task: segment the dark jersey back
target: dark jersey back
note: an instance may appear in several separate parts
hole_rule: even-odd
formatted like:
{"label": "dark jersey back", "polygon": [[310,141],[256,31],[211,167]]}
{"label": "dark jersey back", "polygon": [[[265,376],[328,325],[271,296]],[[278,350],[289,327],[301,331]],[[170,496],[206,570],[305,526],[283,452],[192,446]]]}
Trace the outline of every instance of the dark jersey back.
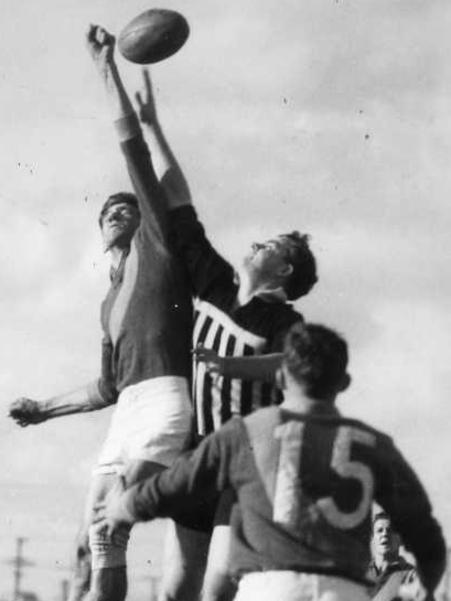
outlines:
{"label": "dark jersey back", "polygon": [[291,413],[282,406],[262,409],[243,419],[234,419],[204,440],[190,457],[180,459],[168,470],[137,486],[137,490],[129,493],[128,508],[133,514],[144,518],[176,515],[180,507],[202,507],[202,512],[217,499],[217,494],[231,486],[239,499],[232,515],[233,544],[232,569],[237,573],[283,570],[329,574],[365,583],[368,568],[371,530],[371,508],[374,501],[386,510],[408,549],[415,555],[425,584],[432,589],[436,586],[443,570],[446,549],[440,527],[433,517],[428,497],[415,474],[389,437],[356,420],[343,418],[331,408],[318,407],[315,413]]}
{"label": "dark jersey back", "polygon": [[[270,410],[247,418],[244,422],[249,439],[249,460],[239,464],[254,463],[258,477],[248,469],[237,475],[236,487],[240,501],[241,527],[261,520],[260,526],[253,531],[251,544],[265,556],[265,539],[273,541],[278,553],[265,559],[281,569],[300,569],[304,571],[331,572],[363,581],[369,560],[369,540],[371,528],[371,507],[377,482],[377,464],[380,458],[382,435],[355,420],[347,420],[337,416],[310,416],[303,418],[285,411]],[[261,565],[241,567],[244,571],[262,569]],[[251,540],[247,530],[245,537],[240,539],[240,546]]]}
{"label": "dark jersey back", "polygon": [[441,531],[431,514],[431,508],[426,494],[416,475],[387,436],[358,421],[338,416],[302,416],[272,407],[247,417],[243,422],[249,441],[247,445],[241,443],[240,459],[235,462],[232,477],[233,486],[238,493],[240,510],[235,516],[235,529],[238,534],[238,549],[235,559],[239,572],[266,569],[296,569],[302,571],[331,573],[360,581],[365,580],[370,557],[371,517],[372,502],[376,502],[387,511],[404,541],[420,562],[440,560],[444,547]]}

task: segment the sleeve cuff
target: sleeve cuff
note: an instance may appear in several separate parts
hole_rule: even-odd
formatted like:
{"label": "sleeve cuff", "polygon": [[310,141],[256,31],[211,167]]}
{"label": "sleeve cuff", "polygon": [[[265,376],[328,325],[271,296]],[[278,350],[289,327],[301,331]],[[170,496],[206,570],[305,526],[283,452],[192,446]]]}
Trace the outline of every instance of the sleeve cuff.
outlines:
{"label": "sleeve cuff", "polygon": [[100,391],[99,384],[98,380],[90,383],[87,388],[88,396],[88,402],[93,408],[105,406],[109,404],[103,397]]}
{"label": "sleeve cuff", "polygon": [[136,113],[133,112],[115,121],[114,123],[120,142],[124,142],[133,138],[141,135],[141,128]]}

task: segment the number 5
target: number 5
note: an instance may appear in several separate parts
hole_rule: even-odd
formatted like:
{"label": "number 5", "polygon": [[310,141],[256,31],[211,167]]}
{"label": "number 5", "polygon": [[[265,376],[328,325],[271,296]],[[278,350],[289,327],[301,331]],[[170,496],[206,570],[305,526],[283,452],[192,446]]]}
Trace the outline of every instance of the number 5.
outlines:
{"label": "number 5", "polygon": [[[373,499],[374,483],[373,475],[369,467],[362,463],[350,459],[352,444],[356,443],[374,447],[377,438],[369,432],[347,426],[341,426],[338,430],[333,447],[331,462],[331,467],[341,478],[357,480],[360,484],[362,491],[360,500],[355,510],[351,512],[343,512],[339,510],[332,496],[320,499],[315,503],[323,515],[332,526],[341,529],[352,529],[359,525],[368,514]],[[289,422],[275,429],[275,436],[281,440],[280,456],[275,488],[273,517],[274,521],[290,527],[297,527],[299,515],[299,506],[302,495],[302,483],[299,475],[304,427],[304,423]]]}
{"label": "number 5", "polygon": [[345,513],[340,511],[332,497],[328,497],[318,500],[317,505],[330,524],[341,529],[352,529],[359,525],[365,518],[369,512],[373,497],[374,485],[373,475],[369,467],[359,461],[351,461],[350,455],[353,442],[371,446],[375,446],[376,437],[368,432],[350,427],[340,427],[334,443],[331,466],[341,477],[358,480],[361,484],[362,494],[359,504],[353,512]]}

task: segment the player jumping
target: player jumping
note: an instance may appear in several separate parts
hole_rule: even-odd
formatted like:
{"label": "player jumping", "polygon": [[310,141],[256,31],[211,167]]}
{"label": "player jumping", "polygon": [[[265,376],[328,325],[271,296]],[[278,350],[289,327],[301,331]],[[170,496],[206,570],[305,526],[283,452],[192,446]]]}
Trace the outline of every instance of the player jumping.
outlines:
{"label": "player jumping", "polygon": [[[172,253],[168,239],[164,191],[158,180],[136,116],[122,83],[114,59],[114,38],[101,28],[92,25],[87,36],[88,48],[106,90],[116,121],[116,127],[135,192],[116,194],[108,198],[101,211],[99,221],[104,245],[111,258],[111,286],[102,306],[101,317],[104,334],[102,349],[102,374],[99,380],[75,391],[40,402],[22,398],[12,405],[10,415],[21,425],[37,423],[59,416],[96,410],[117,402],[108,435],[99,458],[93,478],[77,552],[77,573],[71,596],[73,600],[81,598],[90,582],[90,557],[87,539],[94,505],[100,501],[117,481],[117,473],[122,474],[126,486],[165,468],[187,447],[191,435],[192,413],[188,383],[191,375],[191,357],[192,313],[191,296],[179,263]],[[129,530],[125,529],[112,540],[105,540],[101,533],[91,530],[92,570],[90,600],[123,601],[126,593],[125,556]],[[178,525],[179,547],[183,550],[182,565],[167,565],[172,578],[165,578],[162,598],[184,601],[196,590],[196,574],[203,575],[191,567],[197,562],[199,546],[193,538],[195,534]],[[185,577],[189,569],[189,582]]]}
{"label": "player jumping", "polygon": [[109,499],[109,503],[98,510],[98,524],[112,535],[124,525],[169,515],[182,503],[198,504],[200,499],[214,499],[219,492],[231,486],[237,495],[238,505],[232,516],[233,539],[232,568],[240,581],[236,601],[364,601],[368,599],[366,574],[370,557],[371,509],[374,501],[385,509],[407,547],[416,557],[420,578],[430,600],[445,569],[446,548],[441,530],[433,516],[428,498],[416,475],[389,437],[360,421],[341,416],[335,405],[336,396],[348,386],[350,379],[347,373],[348,354],[346,342],[330,329],[314,324],[295,324],[286,336],[282,374],[284,385],[283,402],[280,406],[262,409],[247,417],[233,420],[205,439],[189,458],[181,457],[171,468]]}
{"label": "player jumping", "polygon": [[[232,416],[246,415],[260,407],[272,404],[278,399],[273,377],[280,360],[276,357],[262,355],[280,351],[284,334],[292,324],[302,320],[302,316],[293,308],[291,302],[307,294],[317,280],[315,259],[309,247],[308,236],[293,232],[259,243],[254,243],[236,273],[232,266],[212,247],[198,218],[189,194],[173,194],[168,184],[166,197],[170,223],[181,260],[185,263],[195,303],[195,321],[193,337],[193,348],[199,345],[229,357],[253,357],[252,362],[244,362],[239,372],[235,363],[233,378],[229,375],[212,378],[204,363],[194,363],[193,393],[198,433],[203,436],[217,429]],[[224,498],[217,519],[217,525],[213,534],[203,594],[204,601],[213,601],[224,598],[227,586],[229,535],[228,521],[230,510],[230,500]],[[144,96],[138,96],[141,120],[148,126],[149,142],[154,159],[169,166],[174,163],[174,157],[169,148],[158,120],[149,78],[146,74]],[[264,383],[251,381],[251,377],[267,379]]]}

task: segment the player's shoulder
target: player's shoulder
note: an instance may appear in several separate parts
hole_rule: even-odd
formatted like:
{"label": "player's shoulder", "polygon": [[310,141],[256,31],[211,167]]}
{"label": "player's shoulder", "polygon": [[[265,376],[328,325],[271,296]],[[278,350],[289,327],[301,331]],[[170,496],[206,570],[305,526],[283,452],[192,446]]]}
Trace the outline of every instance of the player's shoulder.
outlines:
{"label": "player's shoulder", "polygon": [[324,412],[316,412],[294,413],[285,410],[281,407],[272,406],[260,409],[241,419],[244,426],[250,425],[278,423],[290,417],[295,418],[301,421],[330,422],[337,426],[346,426],[364,430],[388,442],[392,441],[390,436],[359,419],[351,417],[344,416],[335,410]]}
{"label": "player's shoulder", "polygon": [[267,302],[270,311],[272,311],[279,321],[283,321],[295,323],[295,322],[304,321],[302,314],[294,307],[292,303],[284,301],[277,302]]}
{"label": "player's shoulder", "polygon": [[281,413],[279,408],[275,406],[272,406],[259,409],[256,411],[245,417],[240,418],[243,426],[246,427],[250,425],[253,426],[276,423],[280,421],[281,417]]}
{"label": "player's shoulder", "polygon": [[244,417],[236,415],[230,419],[217,430],[208,435],[206,439],[212,438],[218,441],[228,441],[235,440],[242,437],[243,433],[245,430]]}
{"label": "player's shoulder", "polygon": [[396,453],[395,443],[390,435],[378,429],[362,420],[350,417],[342,416],[337,417],[337,426],[342,427],[346,427],[366,433],[372,437],[372,445],[375,449],[380,460],[384,457],[389,461]]}
{"label": "player's shoulder", "polygon": [[266,302],[266,315],[264,315],[266,326],[269,330],[269,338],[271,341],[271,350],[274,352],[282,350],[285,336],[289,329],[296,323],[303,323],[304,321],[302,314],[297,311],[291,303],[285,302],[276,302],[272,303]]}
{"label": "player's shoulder", "polygon": [[268,440],[272,435],[274,428],[281,423],[281,413],[278,407],[274,406],[262,408],[241,419],[241,426],[246,433],[248,437],[254,440]]}
{"label": "player's shoulder", "polygon": [[346,416],[339,414],[336,419],[338,423],[342,426],[346,426],[362,430],[374,435],[377,439],[385,444],[392,445],[393,441],[390,435],[378,429],[364,421],[356,418]]}
{"label": "player's shoulder", "polygon": [[384,450],[387,454],[391,454],[394,448],[394,444],[392,438],[387,434],[359,419],[342,415],[337,411],[313,413],[294,413],[285,410],[281,407],[270,406],[272,407],[263,408],[239,420],[240,427],[252,433],[254,437],[264,438],[279,425],[285,422],[294,420],[308,424],[310,423],[320,427],[345,428],[362,431],[372,435],[374,439],[374,443],[380,450]]}

